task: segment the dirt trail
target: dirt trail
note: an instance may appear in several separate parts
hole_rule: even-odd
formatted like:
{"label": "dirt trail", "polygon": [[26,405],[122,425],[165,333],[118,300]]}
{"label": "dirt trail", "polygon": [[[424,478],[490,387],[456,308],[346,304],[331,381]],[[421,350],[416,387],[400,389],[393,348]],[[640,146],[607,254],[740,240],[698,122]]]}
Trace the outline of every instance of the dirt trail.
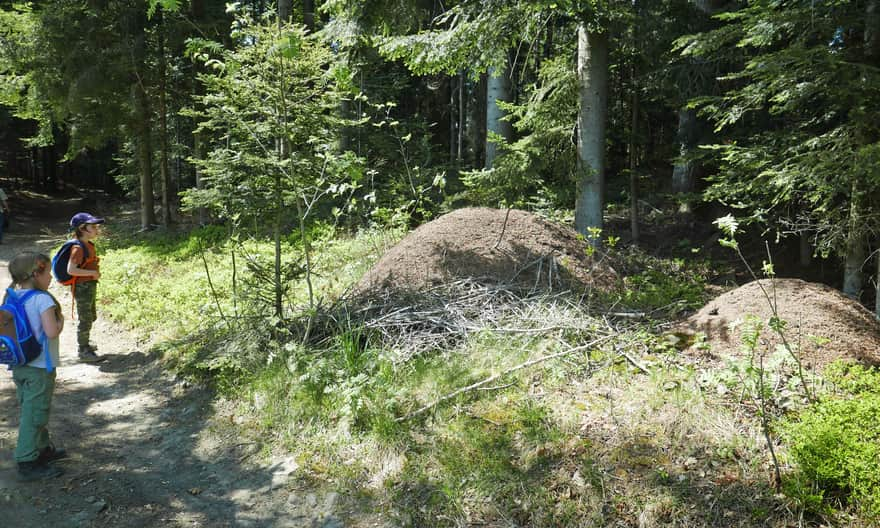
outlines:
{"label": "dirt trail", "polygon": [[[0,371],[0,515],[3,528],[144,527],[331,527],[379,525],[361,515],[356,522],[346,510],[345,498],[333,492],[310,489],[291,477],[297,466],[292,459],[280,458],[268,463],[256,453],[260,446],[243,440],[226,417],[219,418],[207,393],[176,381],[164,371],[136,337],[100,316],[92,338],[107,361],[96,365],[77,363],[75,322],[68,318],[61,342],[61,359],[50,427],[54,442],[72,453],[69,460],[57,462],[66,472],[57,479],[32,483],[18,483],[12,453],[17,435],[18,411],[11,373]],[[37,248],[47,253],[63,239],[67,218],[79,207],[79,201],[52,201],[38,197],[27,200],[25,210],[12,198],[11,205],[19,211],[0,248],[0,286],[9,284],[7,262],[18,251]],[[70,298],[65,290],[53,284],[53,290],[69,314]]]}

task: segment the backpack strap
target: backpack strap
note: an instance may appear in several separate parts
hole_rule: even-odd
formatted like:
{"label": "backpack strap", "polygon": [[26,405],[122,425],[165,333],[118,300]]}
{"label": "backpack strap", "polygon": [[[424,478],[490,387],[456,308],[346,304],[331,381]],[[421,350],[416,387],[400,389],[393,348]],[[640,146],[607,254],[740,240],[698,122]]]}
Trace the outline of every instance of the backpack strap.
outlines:
{"label": "backpack strap", "polygon": [[[80,246],[83,250],[84,258],[83,262],[77,264],[77,266],[84,265],[89,261],[90,256],[87,244],[78,238],[75,238],[67,242],[67,244]],[[76,302],[75,293],[76,285],[78,281],[78,277],[74,275],[72,282],[70,283],[71,291],[71,320],[76,320],[76,315],[75,310]]]}
{"label": "backpack strap", "polygon": [[77,266],[86,264],[89,260],[90,256],[88,246],[85,242],[77,238],[72,240],[73,244],[77,245],[82,248],[84,256],[83,262],[77,264]]}
{"label": "backpack strap", "polygon": [[[24,315],[27,321],[33,336],[36,338],[37,334],[27,315],[26,309],[24,305],[27,300],[41,293],[44,293],[48,295],[48,293],[37,289],[31,289],[26,291],[17,298],[25,312]],[[43,338],[39,341],[46,358],[46,370],[51,373],[55,368],[52,362],[51,353],[48,346],[48,338],[43,331]]]}

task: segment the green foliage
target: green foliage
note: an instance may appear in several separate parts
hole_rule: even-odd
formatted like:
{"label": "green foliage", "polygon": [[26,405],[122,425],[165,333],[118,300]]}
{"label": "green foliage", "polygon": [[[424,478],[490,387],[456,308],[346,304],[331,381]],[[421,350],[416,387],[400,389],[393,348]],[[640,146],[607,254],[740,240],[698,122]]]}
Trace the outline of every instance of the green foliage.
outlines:
{"label": "green foliage", "polygon": [[[440,208],[446,191],[446,167],[441,164],[432,167],[422,161],[432,159],[438,156],[437,148],[430,141],[430,126],[421,120],[398,117],[399,110],[394,102],[367,106],[371,114],[367,133],[358,132],[358,143],[377,168],[370,171],[370,182],[359,202],[361,213],[372,221],[386,227],[410,227],[430,220]],[[377,86],[378,79],[373,81],[367,89],[387,95],[388,89]]]}
{"label": "green foliage", "polygon": [[44,146],[52,143],[52,132],[53,118],[51,108],[43,95],[34,86],[39,77],[39,73],[29,69],[42,51],[36,36],[39,26],[39,19],[29,4],[15,4],[10,10],[0,9],[0,105],[12,108],[16,117],[33,120],[37,122],[37,134],[32,138],[22,138],[29,146]]}
{"label": "green foliage", "polygon": [[671,275],[659,270],[647,270],[641,273],[624,278],[620,293],[620,299],[624,306],[650,311],[657,310],[666,310],[672,313],[679,311],[692,310],[701,306],[704,302],[705,283],[698,277],[684,273],[677,275]]}
{"label": "green foliage", "polygon": [[244,15],[237,19],[232,36],[236,44],[232,50],[224,50],[209,42],[191,41],[190,54],[209,69],[200,77],[207,93],[197,98],[197,106],[188,113],[200,120],[199,129],[215,140],[210,144],[204,159],[192,159],[204,172],[204,189],[190,189],[183,193],[184,205],[190,209],[205,207],[238,224],[267,225],[274,229],[306,217],[317,212],[317,204],[331,197],[340,197],[340,203],[356,189],[365,175],[358,157],[349,152],[337,153],[336,140],[342,127],[349,123],[335,112],[344,96],[337,83],[346,77],[337,75],[330,51],[298,27],[280,29],[273,23],[260,24]]}
{"label": "green foliage", "polygon": [[295,382],[290,384],[289,390],[292,398],[302,406],[296,413],[303,419],[346,420],[356,432],[375,431],[380,437],[396,435],[394,419],[397,412],[393,392],[398,375],[390,360],[371,345],[369,334],[362,330],[354,329],[337,334],[329,347],[310,349],[302,347],[291,347],[291,352],[287,359],[288,368]]}
{"label": "green foliage", "polygon": [[785,425],[784,430],[792,460],[798,465],[787,492],[814,511],[822,512],[839,501],[846,501],[873,518],[880,518],[880,477],[876,472],[880,459],[880,372],[862,367],[838,365],[826,372],[828,381],[837,386],[839,393],[829,394]]}
{"label": "green foliage", "polygon": [[499,67],[506,63],[508,50],[521,38],[540,29],[541,16],[537,6],[524,2],[486,2],[479,4],[470,4],[466,2],[452,7],[431,22],[437,28],[401,36],[385,37],[377,40],[380,54],[392,60],[402,60],[415,74],[422,75],[441,72],[454,73],[466,68],[474,75],[487,71],[491,66]]}
{"label": "green foliage", "polygon": [[[501,153],[491,170],[470,171],[463,174],[463,180],[468,189],[463,195],[475,203],[496,206],[499,202],[521,207],[537,193],[570,197],[576,158],[570,131],[577,115],[577,80],[572,63],[568,58],[560,57],[542,62],[538,84],[532,88],[526,101],[520,105],[502,104],[514,126],[520,133],[519,138],[509,144],[499,138]],[[570,205],[565,198],[554,197],[554,201]]]}
{"label": "green foliage", "polygon": [[661,317],[699,308],[707,300],[705,290],[708,272],[708,264],[701,262],[689,262],[682,259],[661,259],[648,254],[636,248],[621,248],[609,251],[613,267],[623,275],[616,289],[610,293],[607,302],[611,304],[620,304],[627,309],[649,312],[653,317]]}
{"label": "green foliage", "polygon": [[140,239],[135,245],[118,238],[108,243],[109,249],[101,249],[102,280],[99,292],[99,306],[116,321],[128,326],[137,327],[157,333],[162,337],[175,337],[211,321],[216,321],[217,311],[202,258],[206,259],[218,295],[225,309],[230,301],[229,270],[224,263],[227,254],[217,251],[224,243],[217,244],[218,239],[225,239],[224,233],[216,227],[209,227],[191,234],[168,237],[153,235]]}
{"label": "green foliage", "polygon": [[845,242],[851,234],[857,236],[876,231],[876,194],[864,190],[876,188],[880,167],[874,153],[880,134],[875,120],[864,111],[880,102],[875,86],[880,74],[876,67],[878,50],[865,45],[877,31],[866,22],[865,4],[847,1],[817,5],[757,1],[718,17],[722,25],[715,30],[679,39],[678,47],[684,55],[729,65],[730,72],[722,77],[723,94],[699,97],[691,103],[715,123],[717,133],[723,133],[724,141],[708,148],[720,163],[720,171],[711,177],[705,197],[739,209],[742,221],[765,224],[778,232],[795,231],[815,237],[819,251],[844,253]]}

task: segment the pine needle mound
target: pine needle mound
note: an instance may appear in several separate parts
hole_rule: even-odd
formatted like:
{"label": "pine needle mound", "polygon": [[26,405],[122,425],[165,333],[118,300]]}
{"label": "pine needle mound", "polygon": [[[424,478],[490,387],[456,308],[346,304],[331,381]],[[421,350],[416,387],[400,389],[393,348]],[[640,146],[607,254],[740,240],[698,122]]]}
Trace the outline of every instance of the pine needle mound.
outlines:
{"label": "pine needle mound", "polygon": [[[789,343],[796,346],[804,366],[820,371],[834,360],[845,360],[872,365],[880,365],[880,325],[873,315],[857,302],[828,286],[796,279],[765,280],[750,282],[711,301],[684,323],[682,330],[686,332],[701,332],[706,335],[710,353],[717,356],[742,355],[742,325],[736,324],[750,314],[761,319],[765,325],[760,342],[763,350],[772,352],[781,341],[773,331],[766,327],[767,322],[773,315],[768,301],[760,286],[775,300],[780,318],[787,322],[785,334]],[[691,352],[698,352],[695,347],[691,347]]]}
{"label": "pine needle mound", "polygon": [[578,289],[588,287],[612,287],[616,274],[610,266],[588,256],[586,252],[587,245],[573,229],[552,223],[528,212],[487,208],[463,208],[447,214],[419,227],[388,251],[354,288],[354,294],[360,295],[386,291],[419,291],[463,279],[474,280],[484,284],[505,284],[533,290]]}

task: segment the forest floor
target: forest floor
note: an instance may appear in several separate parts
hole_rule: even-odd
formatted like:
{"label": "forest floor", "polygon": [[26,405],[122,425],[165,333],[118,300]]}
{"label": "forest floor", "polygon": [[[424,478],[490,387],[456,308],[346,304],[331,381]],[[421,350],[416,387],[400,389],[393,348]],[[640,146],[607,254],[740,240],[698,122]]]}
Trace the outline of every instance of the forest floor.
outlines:
{"label": "forest floor", "polygon": [[[54,443],[69,450],[70,459],[56,462],[66,473],[53,480],[19,483],[13,455],[17,434],[18,410],[11,373],[0,373],[0,505],[4,528],[50,527],[54,528],[95,527],[309,527],[382,526],[371,514],[349,512],[339,494],[288,478],[296,468],[295,461],[258,455],[261,446],[240,436],[229,413],[216,409],[209,392],[174,379],[149,352],[149,343],[102,318],[100,314],[91,338],[106,360],[97,364],[79,364],[76,355],[76,322],[68,316],[61,340],[61,358],[49,429]],[[7,263],[17,252],[38,249],[47,254],[65,238],[68,218],[82,206],[80,200],[30,195],[25,205],[12,200],[13,222],[0,247],[0,284],[9,284]],[[53,284],[52,290],[69,315],[71,297],[64,288]]]}
{"label": "forest floor", "polygon": [[[106,360],[96,365],[76,361],[76,322],[69,317],[62,335],[61,357],[50,428],[53,441],[70,452],[71,458],[56,463],[66,471],[60,478],[34,483],[18,482],[12,454],[17,436],[18,407],[11,375],[0,373],[0,503],[4,528],[181,527],[262,527],[357,528],[395,526],[393,507],[379,513],[377,503],[304,477],[296,459],[288,454],[273,454],[264,440],[248,433],[248,417],[236,415],[234,402],[218,401],[210,391],[177,379],[163,368],[148,337],[135,335],[101,316],[101,307],[92,338]],[[581,380],[563,394],[546,396],[549,407],[597,398],[625,408],[633,423],[599,405],[592,411],[581,409],[582,434],[595,436],[597,462],[611,478],[601,500],[621,506],[614,497],[645,497],[643,488],[668,489],[651,474],[631,481],[617,475],[659,472],[687,487],[671,517],[695,520],[694,526],[716,526],[723,517],[727,526],[753,526],[753,511],[765,511],[776,520],[765,526],[790,526],[790,508],[767,488],[763,457],[719,459],[706,455],[704,418],[684,421],[687,412],[666,399],[647,408],[637,383],[618,386],[611,380]],[[456,212],[419,228],[384,256],[366,277],[373,285],[430,283],[492,271],[496,277],[520,276],[520,270],[533,269],[526,283],[555,285],[560,279],[555,258],[573,268],[573,279],[581,278],[578,266],[591,267],[598,288],[617,281],[615,268],[582,258],[573,251],[574,238],[535,218],[494,210],[476,209]],[[799,344],[814,336],[825,338],[821,346],[803,347],[805,367],[819,370],[832,359],[845,358],[876,364],[880,327],[865,309],[831,289],[797,280],[775,281],[780,314],[791,321]],[[38,249],[48,254],[65,238],[68,218],[80,208],[93,208],[78,197],[60,198],[18,192],[13,198],[14,222],[0,246],[0,284],[8,284],[7,261],[20,251]],[[728,334],[729,324],[743,313],[754,313],[765,320],[770,316],[764,296],[751,284],[721,295],[680,325],[684,332],[701,333],[711,347],[695,346],[679,358],[698,370],[717,371],[721,352],[735,354],[740,340]],[[643,442],[644,422],[658,418],[661,428],[680,432],[678,443],[659,437],[657,461],[643,467],[641,456],[626,460],[634,439]],[[640,514],[633,503],[633,520],[625,525],[651,526],[649,503]],[[724,434],[745,437],[751,435],[736,415]],[[51,288],[69,315],[71,298],[64,287]],[[716,493],[727,498],[719,504]]]}

